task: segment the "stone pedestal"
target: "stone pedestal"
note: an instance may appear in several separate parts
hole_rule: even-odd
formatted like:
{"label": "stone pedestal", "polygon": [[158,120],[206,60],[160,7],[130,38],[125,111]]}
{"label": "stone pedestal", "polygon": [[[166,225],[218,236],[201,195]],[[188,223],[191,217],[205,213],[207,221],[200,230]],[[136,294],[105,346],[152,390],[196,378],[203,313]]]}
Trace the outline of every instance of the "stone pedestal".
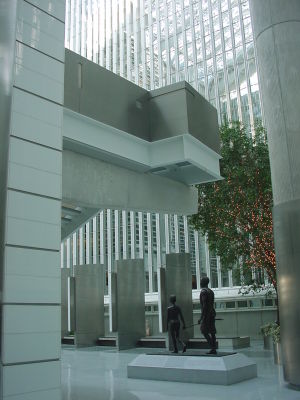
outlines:
{"label": "stone pedestal", "polygon": [[219,385],[228,385],[257,377],[257,367],[255,363],[245,355],[237,353],[222,353],[222,355],[216,356],[202,355],[204,356],[194,355],[153,355],[141,354],[127,366],[127,376],[130,378],[151,380],[172,381],[190,383],[199,383]]}

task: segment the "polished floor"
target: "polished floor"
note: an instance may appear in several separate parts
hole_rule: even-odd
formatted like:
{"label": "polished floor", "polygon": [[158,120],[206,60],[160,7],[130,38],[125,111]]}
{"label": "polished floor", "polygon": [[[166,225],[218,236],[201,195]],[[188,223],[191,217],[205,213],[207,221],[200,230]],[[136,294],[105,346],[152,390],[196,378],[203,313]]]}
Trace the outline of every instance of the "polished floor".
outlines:
{"label": "polished floor", "polygon": [[[196,384],[128,379],[126,375],[126,365],[140,353],[147,352],[145,348],[119,352],[111,348],[93,348],[76,350],[73,346],[64,346],[62,352],[62,376],[63,400],[175,400],[179,399],[192,400],[294,400],[300,400],[300,391],[291,390],[283,379],[282,368],[274,364],[272,351],[263,350],[261,342],[257,342],[252,344],[250,349],[243,350],[241,352],[256,360],[258,368],[258,377],[250,380],[229,386],[218,386],[202,384]],[[153,348],[148,351],[153,352]]]}

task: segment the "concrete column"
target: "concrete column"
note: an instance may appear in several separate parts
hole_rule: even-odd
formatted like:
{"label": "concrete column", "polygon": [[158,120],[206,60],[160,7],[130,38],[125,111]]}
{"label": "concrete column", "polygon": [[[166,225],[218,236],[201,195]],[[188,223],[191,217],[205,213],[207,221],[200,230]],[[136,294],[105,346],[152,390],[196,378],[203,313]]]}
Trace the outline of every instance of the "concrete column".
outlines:
{"label": "concrete column", "polygon": [[[177,299],[177,303],[181,308],[185,321],[186,326],[189,326],[193,324],[193,316],[192,293],[192,281],[190,265],[190,254],[184,253],[177,254],[174,253],[166,255],[166,267],[165,278],[162,282],[165,280],[165,297],[167,305],[169,302],[170,295],[175,294]],[[181,332],[182,337],[185,341],[193,337],[193,329],[188,329]],[[163,311],[165,314],[164,318],[167,319],[167,306]]]}
{"label": "concrete column", "polygon": [[133,211],[130,211],[130,257],[131,259],[135,259],[136,257],[136,223],[135,214],[137,214]]}
{"label": "concrete column", "polygon": [[76,347],[91,346],[95,346],[99,337],[104,335],[104,276],[103,265],[89,264],[91,265],[77,266],[74,267],[75,284],[75,328],[74,337]]}
{"label": "concrete column", "polygon": [[165,295],[165,262],[166,264],[165,257],[165,219],[163,214],[158,214],[157,212],[156,217],[156,229],[157,251],[157,268],[158,290],[158,301],[159,323],[159,332],[162,333],[166,331],[166,323],[165,318],[162,317],[166,314],[162,311],[166,308]]}
{"label": "concrete column", "polygon": [[199,232],[195,230],[193,232],[194,236],[195,246],[195,251],[196,269],[196,279],[197,287],[199,290],[200,286],[201,275],[200,270],[200,254],[199,243],[200,245],[199,236]]}
{"label": "concrete column", "polygon": [[68,331],[68,292],[69,280],[71,273],[71,269],[69,268],[61,268],[61,338],[63,338],[67,335]]}
{"label": "concrete column", "polygon": [[62,112],[64,81],[64,32],[65,0],[1,0],[0,5],[0,143],[0,192],[1,214],[0,218],[1,234],[0,238],[1,326],[1,399],[60,399],[60,305],[61,297],[60,274],[60,234],[62,151]]}
{"label": "concrete column", "polygon": [[128,260],[124,260],[116,261],[115,264],[117,272],[117,324],[117,344],[118,350],[122,350],[135,347],[139,339],[145,336],[145,305],[144,262],[140,259]]}
{"label": "concrete column", "polygon": [[93,217],[93,236],[92,234],[93,242],[93,256],[92,263],[94,264],[98,264],[99,262],[99,243],[98,239],[99,227],[99,220],[98,216],[94,216],[96,217]]}
{"label": "concrete column", "polygon": [[143,218],[143,214],[142,212],[138,212],[138,229],[139,241],[138,258],[143,259],[144,255],[144,227]]}
{"label": "concrete column", "polygon": [[300,4],[299,0],[250,0],[251,12],[258,58],[260,85],[268,135],[271,169],[274,204],[273,214],[279,300],[280,319],[285,379],[292,384],[300,386],[300,304],[299,300],[300,272],[299,266],[300,258],[300,121],[299,113],[300,95]]}

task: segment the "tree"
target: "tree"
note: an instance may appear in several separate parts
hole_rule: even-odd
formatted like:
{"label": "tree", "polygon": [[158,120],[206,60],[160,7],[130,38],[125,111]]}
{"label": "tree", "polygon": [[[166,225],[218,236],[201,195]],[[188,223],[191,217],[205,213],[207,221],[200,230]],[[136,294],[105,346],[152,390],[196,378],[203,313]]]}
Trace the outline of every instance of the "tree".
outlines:
{"label": "tree", "polygon": [[259,273],[265,271],[277,292],[275,252],[274,247],[272,217],[272,196],[271,179],[266,132],[261,126],[257,126],[252,138],[239,123],[233,123],[232,126],[225,125],[220,128],[221,152],[220,169],[223,180],[215,182],[198,185],[199,201],[197,214],[191,217],[191,221],[195,228],[207,235],[209,247],[220,257],[222,268],[231,269],[242,259],[244,268],[251,271],[255,270]]}

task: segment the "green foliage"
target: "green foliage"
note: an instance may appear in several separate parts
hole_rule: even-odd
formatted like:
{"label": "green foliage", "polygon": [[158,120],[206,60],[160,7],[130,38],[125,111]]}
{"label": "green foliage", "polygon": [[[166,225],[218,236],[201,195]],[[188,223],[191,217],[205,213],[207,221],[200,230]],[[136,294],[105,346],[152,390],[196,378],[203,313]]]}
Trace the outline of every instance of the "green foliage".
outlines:
{"label": "green foliage", "polygon": [[207,235],[210,249],[220,256],[222,267],[226,269],[232,269],[242,258],[244,267],[248,269],[255,268],[259,271],[265,270],[276,289],[276,270],[273,238],[272,215],[271,211],[272,205],[272,191],[268,149],[265,130],[258,125],[252,138],[239,123],[233,123],[232,126],[227,125],[220,127],[221,150],[220,171],[224,180],[200,185],[198,187],[199,196],[198,213],[190,218],[195,228]]}
{"label": "green foliage", "polygon": [[280,341],[280,326],[278,324],[274,324],[271,334],[271,335],[273,339],[274,343],[279,343]]}
{"label": "green foliage", "polygon": [[279,343],[280,341],[280,326],[276,323],[268,323],[262,326],[261,327],[261,333],[265,336],[271,336],[273,340],[275,343]]}
{"label": "green foliage", "polygon": [[245,283],[245,285],[240,288],[238,293],[244,295],[256,295],[259,293],[264,294],[265,298],[269,298],[275,295],[273,285],[269,285],[271,284],[265,285],[263,282],[262,284],[252,280],[249,284]]}
{"label": "green foliage", "polygon": [[260,327],[260,330],[263,336],[271,336],[271,331],[272,333],[274,323],[268,323]]}

